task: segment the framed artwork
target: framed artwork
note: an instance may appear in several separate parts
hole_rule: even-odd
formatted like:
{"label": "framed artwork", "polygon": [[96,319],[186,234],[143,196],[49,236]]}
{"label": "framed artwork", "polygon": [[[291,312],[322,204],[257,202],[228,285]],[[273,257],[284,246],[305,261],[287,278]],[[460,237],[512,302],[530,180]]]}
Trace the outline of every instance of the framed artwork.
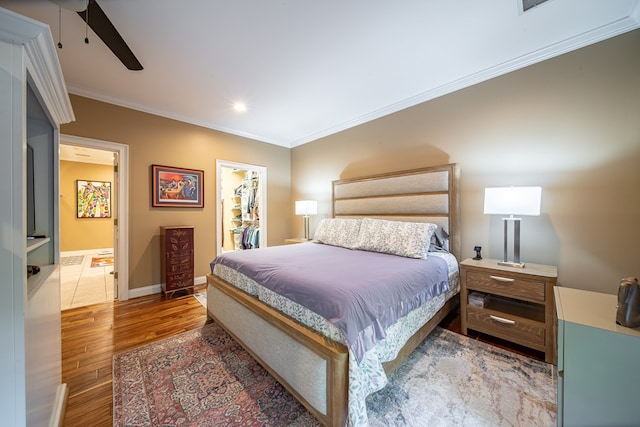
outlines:
{"label": "framed artwork", "polygon": [[189,169],[158,165],[152,165],[152,207],[204,207],[204,202],[203,198],[204,172],[201,170]]}
{"label": "framed artwork", "polygon": [[106,181],[77,180],[77,218],[111,218],[111,183]]}

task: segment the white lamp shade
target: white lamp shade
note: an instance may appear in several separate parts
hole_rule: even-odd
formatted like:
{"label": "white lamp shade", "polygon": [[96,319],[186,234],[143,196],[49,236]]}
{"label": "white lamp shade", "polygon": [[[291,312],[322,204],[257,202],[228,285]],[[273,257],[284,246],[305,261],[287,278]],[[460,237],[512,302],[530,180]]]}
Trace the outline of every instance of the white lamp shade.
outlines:
{"label": "white lamp shade", "polygon": [[295,201],[295,215],[317,215],[317,202],[309,200],[304,200],[302,201]]}
{"label": "white lamp shade", "polygon": [[530,215],[535,216],[540,215],[541,197],[541,187],[537,186],[527,186],[523,187],[501,187],[485,188],[484,209],[484,214],[522,215]]}

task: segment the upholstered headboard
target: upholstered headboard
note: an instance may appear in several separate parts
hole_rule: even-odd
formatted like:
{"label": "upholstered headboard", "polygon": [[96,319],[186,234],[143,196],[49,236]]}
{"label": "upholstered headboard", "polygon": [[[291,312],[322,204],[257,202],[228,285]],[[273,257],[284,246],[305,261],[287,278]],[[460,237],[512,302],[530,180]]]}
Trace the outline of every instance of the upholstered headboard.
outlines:
{"label": "upholstered headboard", "polygon": [[455,164],[444,165],[356,178],[333,181],[333,216],[337,218],[360,218],[365,217],[414,222],[431,222],[442,226],[449,234],[449,251],[459,259],[460,253],[460,242],[458,218],[458,172]]}

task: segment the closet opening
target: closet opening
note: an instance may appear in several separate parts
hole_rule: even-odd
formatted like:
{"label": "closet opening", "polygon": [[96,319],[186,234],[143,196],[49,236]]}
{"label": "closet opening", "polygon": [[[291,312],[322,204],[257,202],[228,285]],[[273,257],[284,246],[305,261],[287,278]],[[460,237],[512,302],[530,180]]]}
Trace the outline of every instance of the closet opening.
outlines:
{"label": "closet opening", "polygon": [[266,246],[267,238],[266,234],[267,228],[266,167],[259,166],[222,160],[216,160],[217,182],[217,254],[231,251],[255,249]]}

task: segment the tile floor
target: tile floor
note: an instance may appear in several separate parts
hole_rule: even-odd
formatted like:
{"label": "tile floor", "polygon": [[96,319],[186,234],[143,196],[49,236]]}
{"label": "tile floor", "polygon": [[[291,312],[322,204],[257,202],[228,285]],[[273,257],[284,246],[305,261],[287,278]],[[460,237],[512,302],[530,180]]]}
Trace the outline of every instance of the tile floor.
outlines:
{"label": "tile floor", "polygon": [[113,250],[110,248],[81,251],[73,251],[61,252],[61,306],[62,310],[94,304],[114,301],[114,281],[112,273],[114,266],[96,267],[91,267],[92,258],[113,256]]}

